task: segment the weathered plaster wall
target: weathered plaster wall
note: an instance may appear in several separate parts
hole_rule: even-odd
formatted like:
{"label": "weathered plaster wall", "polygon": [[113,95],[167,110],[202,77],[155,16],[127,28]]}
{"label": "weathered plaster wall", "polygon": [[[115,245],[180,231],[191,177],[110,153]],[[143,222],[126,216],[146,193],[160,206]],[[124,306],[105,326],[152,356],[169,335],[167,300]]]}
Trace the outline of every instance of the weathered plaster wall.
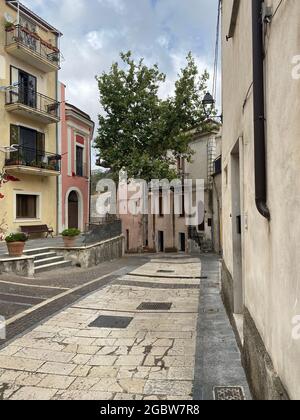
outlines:
{"label": "weathered plaster wall", "polygon": [[[235,36],[226,43],[231,11],[230,2],[223,2],[222,38],[223,42],[223,103],[224,115],[223,138],[223,236],[224,262],[228,271],[233,278],[233,284],[238,287],[242,286],[242,299],[265,347],[266,355],[261,354],[262,362],[268,354],[274,367],[289,395],[293,399],[300,399],[300,346],[298,341],[292,339],[292,321],[294,316],[300,314],[300,290],[299,286],[300,258],[300,249],[299,245],[300,229],[299,219],[300,201],[299,165],[300,157],[300,123],[299,116],[300,80],[292,79],[293,57],[300,54],[299,18],[300,14],[300,1],[292,0],[282,4],[267,30],[265,67],[266,71],[266,124],[268,205],[271,213],[271,223],[258,214],[255,204],[254,177],[253,108],[251,85],[252,81],[251,2],[241,1]],[[237,256],[233,249],[235,221],[232,217],[235,205],[233,201],[232,186],[234,185],[233,154],[239,144],[240,180],[240,203],[242,219],[241,251],[242,255],[242,278],[235,278],[235,265]],[[275,9],[279,2],[269,0],[268,4]],[[248,327],[249,323],[245,323],[245,335],[249,334]],[[275,382],[270,379],[268,383],[269,387],[275,386]],[[251,340],[246,340],[245,345],[250,345]],[[246,353],[251,356],[249,349],[245,349]],[[259,368],[255,373],[259,376]]]}
{"label": "weathered plaster wall", "polygon": [[[4,217],[8,226],[7,231],[12,232],[17,231],[22,222],[15,220],[14,213],[14,190],[37,193],[41,193],[41,217],[35,221],[27,221],[25,225],[46,224],[53,227],[56,232],[57,227],[56,208],[56,192],[56,177],[42,177],[35,175],[28,175],[11,173],[22,180],[18,183],[8,183],[1,189],[1,193],[5,195],[5,199],[1,200],[0,213],[0,219]],[[16,13],[12,8],[8,6],[4,0],[0,0],[0,63],[0,86],[10,86],[10,65],[14,66],[36,76],[37,80],[37,91],[51,98],[56,99],[56,72],[48,73],[44,73],[32,66],[12,56],[5,51],[5,44],[6,40],[4,27],[5,23],[4,14],[8,13],[16,19]],[[10,145],[10,124],[14,124],[23,126],[37,130],[45,133],[45,148],[48,153],[56,153],[56,124],[49,125],[37,122],[29,117],[19,116],[11,112],[5,111],[5,94],[0,92],[0,123],[1,145]],[[53,40],[53,45],[55,44],[54,39],[55,35],[39,26],[38,31],[41,37],[46,40]],[[5,155],[0,152],[0,169],[4,166]]]}

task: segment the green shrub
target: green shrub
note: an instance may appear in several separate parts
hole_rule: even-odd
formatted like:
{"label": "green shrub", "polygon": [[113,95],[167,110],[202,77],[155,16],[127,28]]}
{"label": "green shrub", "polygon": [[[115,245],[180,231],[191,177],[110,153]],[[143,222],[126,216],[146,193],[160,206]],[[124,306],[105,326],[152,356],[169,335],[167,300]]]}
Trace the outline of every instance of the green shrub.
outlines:
{"label": "green shrub", "polygon": [[5,22],[5,29],[9,30],[10,29],[14,28],[16,26],[11,22]]}
{"label": "green shrub", "polygon": [[28,240],[28,236],[24,233],[13,233],[9,235],[5,238],[5,240],[7,243],[18,242],[26,242]]}
{"label": "green shrub", "polygon": [[67,237],[74,237],[79,236],[81,232],[79,231],[81,230],[74,228],[70,228],[72,229],[67,229],[62,232],[62,236]]}

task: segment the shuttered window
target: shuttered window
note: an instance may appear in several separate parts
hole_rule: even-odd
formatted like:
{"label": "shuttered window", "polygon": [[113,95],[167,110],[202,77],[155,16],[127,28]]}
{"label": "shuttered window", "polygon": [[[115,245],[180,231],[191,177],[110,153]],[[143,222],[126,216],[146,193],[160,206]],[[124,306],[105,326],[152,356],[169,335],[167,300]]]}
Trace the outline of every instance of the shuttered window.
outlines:
{"label": "shuttered window", "polygon": [[17,219],[36,219],[37,217],[37,212],[38,196],[34,195],[29,195],[17,194],[16,197],[16,215]]}

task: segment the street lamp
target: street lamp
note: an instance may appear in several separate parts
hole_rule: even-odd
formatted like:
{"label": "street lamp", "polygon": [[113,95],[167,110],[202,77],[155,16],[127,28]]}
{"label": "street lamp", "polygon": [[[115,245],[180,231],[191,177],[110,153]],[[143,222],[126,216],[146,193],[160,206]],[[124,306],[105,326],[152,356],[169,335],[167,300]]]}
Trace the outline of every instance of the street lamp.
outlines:
{"label": "street lamp", "polygon": [[214,111],[215,101],[212,95],[208,92],[205,95],[203,100],[202,103],[206,117],[211,120],[216,119],[220,119],[221,123],[223,122],[223,116],[222,114],[217,116],[212,115],[213,109]]}

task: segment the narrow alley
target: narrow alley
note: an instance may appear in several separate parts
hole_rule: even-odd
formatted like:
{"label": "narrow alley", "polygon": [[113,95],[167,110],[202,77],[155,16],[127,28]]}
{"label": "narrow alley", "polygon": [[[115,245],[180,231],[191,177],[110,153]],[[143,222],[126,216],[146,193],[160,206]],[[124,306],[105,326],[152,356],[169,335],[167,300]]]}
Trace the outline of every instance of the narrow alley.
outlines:
{"label": "narrow alley", "polygon": [[240,360],[240,356],[232,330],[222,304],[219,291],[220,277],[220,261],[214,256],[203,256],[202,267],[199,259],[177,254],[166,257],[155,257],[129,273],[113,279],[110,283],[79,300],[13,341],[0,351],[0,398],[16,400],[44,399],[87,400],[119,400],[123,399],[142,400],[242,399],[250,397]]}

